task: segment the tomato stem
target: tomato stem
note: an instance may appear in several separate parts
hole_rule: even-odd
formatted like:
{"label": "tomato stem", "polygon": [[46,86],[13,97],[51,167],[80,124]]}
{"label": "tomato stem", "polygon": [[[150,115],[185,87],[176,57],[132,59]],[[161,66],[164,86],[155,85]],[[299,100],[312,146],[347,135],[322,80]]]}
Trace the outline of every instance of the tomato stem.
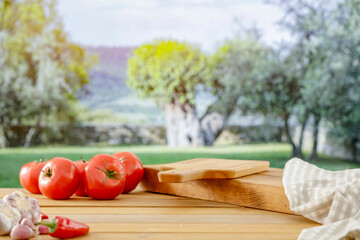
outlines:
{"label": "tomato stem", "polygon": [[83,156],[80,155],[81,161],[82,163],[86,163],[86,160],[84,160]]}
{"label": "tomato stem", "polygon": [[95,167],[99,170],[105,173],[106,177],[103,183],[101,184],[105,184],[105,182],[109,179],[121,180],[122,179],[118,177],[121,176],[125,175],[124,174],[120,174],[118,173],[114,170],[110,170],[105,160],[104,161],[104,162],[106,170],[102,169],[98,167]]}
{"label": "tomato stem", "polygon": [[46,177],[50,178],[52,175],[52,170],[49,168],[48,167],[45,171],[41,169],[41,171],[44,175]]}

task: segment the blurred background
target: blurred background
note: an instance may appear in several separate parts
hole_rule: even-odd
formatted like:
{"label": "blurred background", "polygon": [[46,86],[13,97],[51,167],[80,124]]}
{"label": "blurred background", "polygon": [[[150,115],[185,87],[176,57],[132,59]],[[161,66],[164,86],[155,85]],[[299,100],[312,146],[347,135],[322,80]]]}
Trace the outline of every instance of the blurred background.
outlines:
{"label": "blurred background", "polygon": [[272,167],[282,167],[294,155],[326,169],[336,170],[360,167],[360,5],[359,0],[276,0],[272,1],[204,0],[183,1],[143,0],[124,1],[114,0],[75,1],[67,0],[0,0],[0,187],[19,187],[18,173],[23,163],[60,156],[76,160],[82,156],[88,160],[95,154],[128,151],[136,153],[144,164],[165,163],[199,157],[269,160]]}

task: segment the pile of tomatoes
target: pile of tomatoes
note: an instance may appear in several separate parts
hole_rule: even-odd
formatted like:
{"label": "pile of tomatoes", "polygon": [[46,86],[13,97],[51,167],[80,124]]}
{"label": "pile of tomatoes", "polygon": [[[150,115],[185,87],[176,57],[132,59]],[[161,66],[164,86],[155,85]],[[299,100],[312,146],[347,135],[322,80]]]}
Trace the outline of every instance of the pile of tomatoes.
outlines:
{"label": "pile of tomatoes", "polygon": [[106,154],[99,154],[92,157],[88,162],[83,160],[74,162],[66,158],[60,157],[53,158],[46,162],[31,162],[24,165],[21,169],[19,175],[21,185],[30,192],[36,194],[43,194],[49,198],[58,200],[63,199],[69,199],[74,193],[79,196],[89,196],[95,199],[102,199],[106,200],[113,199],[122,193],[128,193],[135,189],[143,177],[144,169],[142,164],[138,157],[134,154],[129,152],[120,152],[112,155]]}

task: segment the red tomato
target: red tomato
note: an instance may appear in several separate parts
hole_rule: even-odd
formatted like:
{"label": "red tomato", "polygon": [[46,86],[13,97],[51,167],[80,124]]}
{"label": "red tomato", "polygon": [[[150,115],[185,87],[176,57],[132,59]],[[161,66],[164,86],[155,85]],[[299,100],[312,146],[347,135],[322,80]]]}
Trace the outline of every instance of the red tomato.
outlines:
{"label": "red tomato", "polygon": [[135,189],[137,185],[138,185],[142,178],[144,173],[144,169],[142,164],[140,160],[134,153],[128,152],[119,152],[114,154],[114,156],[118,158],[122,164],[125,169],[126,173],[126,179],[125,186],[123,192],[124,193],[128,193]]}
{"label": "red tomato", "polygon": [[46,162],[40,162],[35,161],[28,163],[24,164],[19,173],[19,179],[22,186],[27,190],[32,193],[37,194],[41,194],[39,187],[38,179],[42,169]]}
{"label": "red tomato", "polygon": [[39,185],[41,193],[50,198],[58,200],[63,199],[67,199],[74,194],[80,183],[80,179],[81,177],[80,172],[76,165],[70,160],[66,158],[60,157],[55,157],[47,162],[43,168],[41,173],[39,177]]}
{"label": "red tomato", "polygon": [[81,175],[80,182],[78,189],[75,192],[76,195],[79,196],[87,196],[86,192],[85,191],[84,180],[85,168],[87,165],[89,163],[84,160],[80,160],[82,161],[76,161],[74,162],[78,168],[80,172]]}
{"label": "red tomato", "polygon": [[91,158],[88,164],[85,169],[84,181],[85,189],[86,193],[91,197],[95,199],[113,199],[123,192],[125,183],[125,179],[126,175],[123,167],[119,160],[115,157],[111,155],[105,154],[99,154]]}

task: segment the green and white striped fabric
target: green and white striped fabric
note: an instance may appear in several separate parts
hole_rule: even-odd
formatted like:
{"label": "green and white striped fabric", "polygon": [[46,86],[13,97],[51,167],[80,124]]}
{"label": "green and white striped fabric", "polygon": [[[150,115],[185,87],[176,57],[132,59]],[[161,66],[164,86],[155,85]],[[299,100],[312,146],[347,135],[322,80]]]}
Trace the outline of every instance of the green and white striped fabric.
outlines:
{"label": "green and white striped fabric", "polygon": [[318,240],[341,239],[360,239],[360,169],[355,169],[340,171],[328,171],[317,167],[302,160],[297,158],[293,158],[286,163],[283,176],[283,183],[286,195],[289,200],[291,210],[304,216],[312,220],[324,224],[321,226],[303,230],[297,240],[309,240],[314,239]]}

